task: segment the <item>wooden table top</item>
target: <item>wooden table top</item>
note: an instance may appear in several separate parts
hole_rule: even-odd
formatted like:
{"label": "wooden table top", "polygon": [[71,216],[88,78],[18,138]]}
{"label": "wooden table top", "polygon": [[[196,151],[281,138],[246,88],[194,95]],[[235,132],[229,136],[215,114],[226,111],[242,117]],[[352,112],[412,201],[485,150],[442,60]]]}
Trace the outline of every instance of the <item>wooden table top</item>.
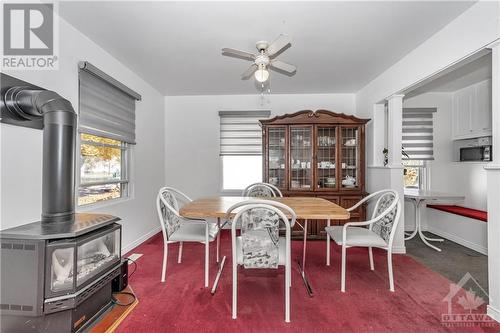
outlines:
{"label": "wooden table top", "polygon": [[[323,198],[309,197],[278,197],[276,198],[261,198],[265,200],[272,200],[280,202],[288,206],[294,210],[298,219],[319,219],[346,220],[350,218],[349,212],[345,209]],[[243,197],[234,197],[225,196],[221,197],[214,197],[197,199],[183,206],[180,210],[180,214],[187,218],[224,218],[228,209],[233,205],[240,202],[253,199],[259,199],[259,198]]]}

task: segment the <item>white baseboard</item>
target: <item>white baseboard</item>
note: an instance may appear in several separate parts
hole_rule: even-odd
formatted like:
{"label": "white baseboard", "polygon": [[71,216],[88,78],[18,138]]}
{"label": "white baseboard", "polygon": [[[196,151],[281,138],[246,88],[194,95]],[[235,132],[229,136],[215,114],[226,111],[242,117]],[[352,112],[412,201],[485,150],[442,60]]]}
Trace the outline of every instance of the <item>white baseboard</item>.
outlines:
{"label": "white baseboard", "polygon": [[135,240],[133,242],[122,247],[122,254],[124,254],[130,251],[141,244],[161,231],[161,227],[157,226],[147,233]]}
{"label": "white baseboard", "polygon": [[487,315],[489,316],[496,321],[500,323],[500,312],[499,310],[494,308],[490,305],[487,305]]}
{"label": "white baseboard", "polygon": [[424,231],[427,231],[459,244],[466,247],[485,255],[488,255],[488,251],[486,247],[482,245],[471,242],[460,237],[441,230],[440,229],[436,229],[428,226]]}

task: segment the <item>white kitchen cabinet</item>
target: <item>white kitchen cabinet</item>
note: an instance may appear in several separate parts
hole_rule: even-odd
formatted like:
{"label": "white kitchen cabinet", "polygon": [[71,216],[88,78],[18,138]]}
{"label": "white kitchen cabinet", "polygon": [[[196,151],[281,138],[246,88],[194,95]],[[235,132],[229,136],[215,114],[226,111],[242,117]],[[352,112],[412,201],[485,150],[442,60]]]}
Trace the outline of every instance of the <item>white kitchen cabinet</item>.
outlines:
{"label": "white kitchen cabinet", "polygon": [[485,136],[492,136],[491,80],[486,80],[456,91],[453,96],[452,129],[452,140],[474,138]]}
{"label": "white kitchen cabinet", "polygon": [[475,85],[476,99],[476,106],[477,112],[472,114],[472,131],[478,133],[482,132],[487,131],[491,134],[492,128],[492,107],[491,84],[491,80],[486,80]]}

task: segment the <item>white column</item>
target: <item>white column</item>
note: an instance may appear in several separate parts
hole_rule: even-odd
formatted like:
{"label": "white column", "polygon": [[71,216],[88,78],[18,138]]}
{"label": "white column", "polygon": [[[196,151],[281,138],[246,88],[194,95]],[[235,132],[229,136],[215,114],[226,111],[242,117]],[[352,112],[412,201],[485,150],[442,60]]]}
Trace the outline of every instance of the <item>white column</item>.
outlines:
{"label": "white column", "polygon": [[487,311],[488,315],[500,323],[500,204],[500,106],[500,44],[496,44],[492,49],[492,131],[493,161],[486,166],[487,172],[487,191],[488,229],[488,270],[489,292],[489,303]]}
{"label": "white column", "polygon": [[399,253],[405,253],[404,232],[405,223],[404,218],[404,191],[402,158],[401,154],[402,142],[402,129],[403,95],[397,95],[393,95],[387,99],[388,105],[388,126],[387,130],[388,138],[387,147],[389,152],[388,156],[389,161],[388,166],[390,170],[390,188],[395,190],[399,193],[402,203],[401,219],[394,239],[394,252]]}
{"label": "white column", "polygon": [[384,160],[383,153],[386,127],[385,129],[385,104],[374,104],[373,111],[373,121],[372,119],[373,133],[372,137],[373,161],[372,159],[373,166],[382,166]]}
{"label": "white column", "polygon": [[387,99],[388,103],[388,139],[389,161],[389,166],[401,166],[401,158],[402,136],[402,119],[403,99],[404,95],[393,95]]}

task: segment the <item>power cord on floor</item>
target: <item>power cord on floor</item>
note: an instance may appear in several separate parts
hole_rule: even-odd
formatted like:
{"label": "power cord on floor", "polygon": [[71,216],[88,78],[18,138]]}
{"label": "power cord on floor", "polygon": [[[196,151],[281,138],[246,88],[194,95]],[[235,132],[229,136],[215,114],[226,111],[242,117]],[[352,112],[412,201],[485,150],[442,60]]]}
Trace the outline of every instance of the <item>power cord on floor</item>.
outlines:
{"label": "power cord on floor", "polygon": [[[128,306],[132,304],[136,301],[136,297],[133,293],[129,292],[114,292],[112,296],[112,302],[117,305],[122,306]],[[121,303],[115,298],[114,294],[119,295],[127,295],[132,297],[132,299],[130,302],[126,303]],[[133,263],[134,267],[133,271],[128,275],[128,278],[130,278],[136,271],[138,267],[137,263],[133,260],[129,258],[125,258],[124,260],[129,261]]]}
{"label": "power cord on floor", "polygon": [[128,276],[129,280],[130,278],[136,271],[138,267],[137,262],[132,259],[128,258],[125,258],[125,260],[132,262],[134,265],[134,269]]}

